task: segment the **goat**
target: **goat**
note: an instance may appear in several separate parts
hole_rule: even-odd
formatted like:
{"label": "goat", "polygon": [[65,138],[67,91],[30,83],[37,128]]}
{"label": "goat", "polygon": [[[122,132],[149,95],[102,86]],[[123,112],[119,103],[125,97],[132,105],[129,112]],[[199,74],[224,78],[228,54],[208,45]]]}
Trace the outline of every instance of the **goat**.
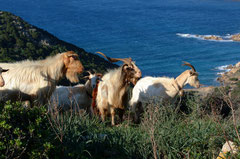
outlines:
{"label": "goat", "polygon": [[2,75],[6,82],[4,86],[0,88],[0,96],[1,92],[5,92],[4,95],[6,96],[8,95],[6,90],[13,90],[21,93],[19,94],[24,94],[28,95],[31,99],[29,100],[36,102],[37,105],[42,105],[46,104],[55,88],[56,88],[56,84],[62,77],[66,76],[66,78],[75,83],[79,81],[78,74],[82,73],[83,69],[84,69],[82,64],[79,59],[77,54],[72,51],[67,51],[69,52],[60,53],[54,56],[46,58],[47,59],[34,61],[27,60],[14,63],[0,63],[0,65],[10,69],[10,70]]}
{"label": "goat", "polygon": [[7,72],[9,70],[7,69],[2,69],[2,67],[0,67],[0,87],[3,87],[5,84],[5,82],[2,76],[2,74],[3,72]]}
{"label": "goat", "polygon": [[[31,98],[32,97],[28,95],[20,92],[21,91],[15,90],[9,90],[5,89],[7,90],[0,91],[0,95],[1,97],[0,101],[4,101],[2,102],[6,101],[11,100],[17,101],[15,100],[27,100],[31,103],[32,103]],[[0,67],[0,87],[3,87],[5,84],[5,82],[2,76],[3,71],[4,72],[6,72],[9,70],[7,69],[2,69],[2,67]]]}
{"label": "goat", "polygon": [[164,77],[150,77],[150,76],[140,79],[134,87],[132,91],[132,97],[129,103],[130,106],[135,115],[135,121],[138,119],[136,111],[136,107],[143,102],[147,102],[150,98],[155,96],[160,97],[163,99],[169,99],[174,98],[178,93],[181,97],[183,94],[183,87],[188,84],[193,87],[198,88],[200,87],[200,83],[198,77],[198,73],[197,73],[195,68],[189,63],[188,62],[184,62],[183,66],[184,65],[191,67],[191,70],[187,70],[180,74],[176,79],[172,78]]}
{"label": "goat", "polygon": [[[134,84],[135,85],[138,80],[141,76],[142,75],[140,70],[135,64],[132,60],[131,58],[111,58],[100,52],[96,52],[102,55],[111,62],[123,61],[121,62],[125,63],[120,67],[109,71],[102,77],[102,81],[99,82],[98,92],[96,100],[97,102],[97,108],[98,108],[101,115],[102,121],[106,121],[105,120],[106,115],[110,113],[109,112],[110,110],[111,118],[111,124],[115,126],[115,109],[119,108],[120,110],[124,111],[124,107],[127,105],[128,101],[127,89],[130,83]],[[124,114],[121,114],[120,118],[122,121],[122,115]]]}
{"label": "goat", "polygon": [[77,108],[86,110],[86,112],[90,113],[92,98],[91,93],[92,95],[92,90],[96,87],[97,83],[97,82],[101,76],[101,74],[97,73],[92,74],[92,73],[88,71],[89,75],[90,76],[86,76],[83,78],[87,78],[87,80],[85,84],[79,84],[73,87],[69,86],[58,86],[51,97],[50,105],[50,109],[51,111],[51,107],[55,107],[59,108],[64,111],[70,109],[72,106],[73,110]]}

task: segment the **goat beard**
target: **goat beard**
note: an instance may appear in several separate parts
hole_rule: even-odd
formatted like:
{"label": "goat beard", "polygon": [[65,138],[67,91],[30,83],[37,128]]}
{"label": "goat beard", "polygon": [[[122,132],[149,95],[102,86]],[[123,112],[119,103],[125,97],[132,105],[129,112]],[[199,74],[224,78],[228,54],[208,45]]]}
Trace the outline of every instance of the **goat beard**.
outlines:
{"label": "goat beard", "polygon": [[66,77],[70,82],[75,83],[79,82],[79,79],[77,73],[68,71],[66,74]]}
{"label": "goat beard", "polygon": [[137,85],[136,84],[138,80],[138,78],[131,78],[130,81],[133,85]]}

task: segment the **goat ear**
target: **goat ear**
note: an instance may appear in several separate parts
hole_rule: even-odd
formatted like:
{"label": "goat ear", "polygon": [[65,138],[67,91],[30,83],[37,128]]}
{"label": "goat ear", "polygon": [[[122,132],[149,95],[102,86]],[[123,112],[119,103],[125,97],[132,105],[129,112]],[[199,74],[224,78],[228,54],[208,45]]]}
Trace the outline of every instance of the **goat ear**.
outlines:
{"label": "goat ear", "polygon": [[192,76],[197,75],[199,74],[196,72],[190,71],[190,75]]}
{"label": "goat ear", "polygon": [[190,71],[190,75],[193,76],[194,74],[194,72],[192,71]]}
{"label": "goat ear", "polygon": [[123,65],[123,68],[122,68],[124,72],[131,72],[129,71],[133,70],[132,66],[130,66],[127,64]]}
{"label": "goat ear", "polygon": [[128,64],[124,64],[122,67],[122,69],[125,73],[129,68]]}
{"label": "goat ear", "polygon": [[6,72],[10,69],[2,69],[2,72]]}
{"label": "goat ear", "polygon": [[76,53],[72,51],[69,51],[65,53],[67,58],[70,60],[70,59],[77,60],[79,59],[78,54],[76,54]]}

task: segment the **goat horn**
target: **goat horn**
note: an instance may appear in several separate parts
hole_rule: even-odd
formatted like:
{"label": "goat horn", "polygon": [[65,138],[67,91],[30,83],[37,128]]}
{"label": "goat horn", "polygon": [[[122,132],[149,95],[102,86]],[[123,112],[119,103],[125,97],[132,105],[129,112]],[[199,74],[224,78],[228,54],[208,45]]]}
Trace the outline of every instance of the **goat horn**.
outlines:
{"label": "goat horn", "polygon": [[127,64],[131,64],[129,63],[133,60],[130,58],[111,58],[105,55],[104,53],[100,52],[95,52],[101,54],[103,56],[107,59],[109,60],[107,61],[113,62],[111,63],[121,61]]}
{"label": "goat horn", "polygon": [[185,63],[181,65],[185,66],[184,65],[191,67],[194,72],[196,72],[196,68],[195,70],[194,65],[193,67],[190,63],[183,61]]}
{"label": "goat horn", "polygon": [[88,73],[89,73],[89,75],[93,74],[89,71],[85,71]]}
{"label": "goat horn", "polygon": [[89,79],[89,76],[84,76],[83,79]]}
{"label": "goat horn", "polygon": [[1,67],[0,72],[6,72],[10,69],[2,69]]}

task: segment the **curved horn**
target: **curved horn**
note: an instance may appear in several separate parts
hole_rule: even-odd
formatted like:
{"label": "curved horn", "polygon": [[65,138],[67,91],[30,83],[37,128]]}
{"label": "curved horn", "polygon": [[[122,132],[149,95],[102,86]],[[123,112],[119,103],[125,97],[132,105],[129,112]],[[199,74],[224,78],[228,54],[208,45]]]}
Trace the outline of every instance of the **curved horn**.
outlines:
{"label": "curved horn", "polygon": [[85,71],[88,73],[89,73],[89,75],[93,74],[89,71]]}
{"label": "curved horn", "polygon": [[84,76],[83,79],[89,79],[89,76]]}
{"label": "curved horn", "polygon": [[100,54],[106,58],[107,59],[109,60],[107,61],[113,62],[111,63],[121,61],[127,64],[128,64],[133,60],[130,58],[111,58],[105,55],[104,53],[100,52],[95,52],[99,54]]}
{"label": "curved horn", "polygon": [[185,66],[183,65],[191,67],[194,72],[196,72],[196,68],[195,70],[194,65],[193,67],[190,63],[183,61],[185,63],[181,65]]}

